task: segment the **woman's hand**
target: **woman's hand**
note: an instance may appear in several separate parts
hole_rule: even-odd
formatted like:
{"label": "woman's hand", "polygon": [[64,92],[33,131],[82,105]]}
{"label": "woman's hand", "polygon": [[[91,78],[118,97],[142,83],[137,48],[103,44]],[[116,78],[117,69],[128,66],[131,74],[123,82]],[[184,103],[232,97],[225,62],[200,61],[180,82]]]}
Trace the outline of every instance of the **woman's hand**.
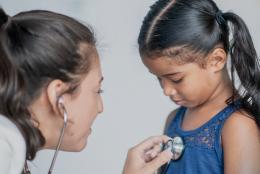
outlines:
{"label": "woman's hand", "polygon": [[170,138],[164,135],[160,136],[155,136],[147,139],[129,150],[128,153],[123,172],[123,174],[154,174],[160,167],[166,163],[171,159],[173,154],[168,150],[161,152],[161,144],[167,142]]}

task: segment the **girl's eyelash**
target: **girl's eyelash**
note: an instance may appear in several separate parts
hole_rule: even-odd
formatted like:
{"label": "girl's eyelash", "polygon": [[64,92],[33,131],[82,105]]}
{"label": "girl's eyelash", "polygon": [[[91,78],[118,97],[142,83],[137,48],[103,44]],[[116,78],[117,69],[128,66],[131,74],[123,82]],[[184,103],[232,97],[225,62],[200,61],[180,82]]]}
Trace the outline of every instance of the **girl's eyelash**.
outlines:
{"label": "girl's eyelash", "polygon": [[180,83],[183,79],[182,78],[178,80],[170,80],[174,83]]}
{"label": "girl's eyelash", "polygon": [[[182,78],[181,78],[177,80],[172,80],[172,79],[170,80],[174,83],[179,83],[184,79]],[[161,78],[159,77],[156,78],[159,80],[160,84],[161,82]]]}

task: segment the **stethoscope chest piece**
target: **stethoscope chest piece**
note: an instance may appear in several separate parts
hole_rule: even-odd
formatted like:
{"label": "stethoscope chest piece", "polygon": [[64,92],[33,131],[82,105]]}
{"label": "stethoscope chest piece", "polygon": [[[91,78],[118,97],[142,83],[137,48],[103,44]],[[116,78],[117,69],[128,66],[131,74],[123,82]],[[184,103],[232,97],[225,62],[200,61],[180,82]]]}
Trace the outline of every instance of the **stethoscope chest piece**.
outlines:
{"label": "stethoscope chest piece", "polygon": [[182,155],[184,151],[185,147],[183,139],[179,136],[177,136],[173,137],[174,138],[168,140],[164,145],[163,143],[162,150],[170,149],[173,154],[172,160],[176,160],[180,159],[180,158]]}

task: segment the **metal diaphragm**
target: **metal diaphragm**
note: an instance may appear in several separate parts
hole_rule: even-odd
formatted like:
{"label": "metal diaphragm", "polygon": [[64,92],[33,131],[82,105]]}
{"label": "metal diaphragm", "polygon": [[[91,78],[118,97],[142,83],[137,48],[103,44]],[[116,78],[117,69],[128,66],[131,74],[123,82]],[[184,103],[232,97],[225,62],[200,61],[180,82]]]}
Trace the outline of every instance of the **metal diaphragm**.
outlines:
{"label": "metal diaphragm", "polygon": [[179,136],[177,136],[173,137],[174,138],[168,140],[167,142],[162,145],[162,151],[166,150],[166,149],[170,150],[173,154],[172,160],[176,160],[180,159],[180,158],[182,155],[184,151],[185,147],[183,139]]}

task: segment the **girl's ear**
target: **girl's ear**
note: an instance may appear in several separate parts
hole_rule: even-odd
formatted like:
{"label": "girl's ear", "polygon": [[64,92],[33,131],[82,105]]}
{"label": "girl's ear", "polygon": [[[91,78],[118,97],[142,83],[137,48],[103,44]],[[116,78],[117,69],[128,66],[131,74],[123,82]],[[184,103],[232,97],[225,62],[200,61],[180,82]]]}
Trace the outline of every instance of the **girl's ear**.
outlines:
{"label": "girl's ear", "polygon": [[217,48],[212,51],[214,52],[212,52],[208,55],[207,64],[207,68],[211,69],[214,72],[218,72],[222,70],[225,66],[227,62],[227,55],[225,51],[221,48]]}
{"label": "girl's ear", "polygon": [[63,82],[60,80],[55,80],[51,81],[47,87],[47,97],[48,101],[50,104],[51,108],[55,114],[60,114],[58,103],[58,101],[60,97],[67,88],[67,85]]}

